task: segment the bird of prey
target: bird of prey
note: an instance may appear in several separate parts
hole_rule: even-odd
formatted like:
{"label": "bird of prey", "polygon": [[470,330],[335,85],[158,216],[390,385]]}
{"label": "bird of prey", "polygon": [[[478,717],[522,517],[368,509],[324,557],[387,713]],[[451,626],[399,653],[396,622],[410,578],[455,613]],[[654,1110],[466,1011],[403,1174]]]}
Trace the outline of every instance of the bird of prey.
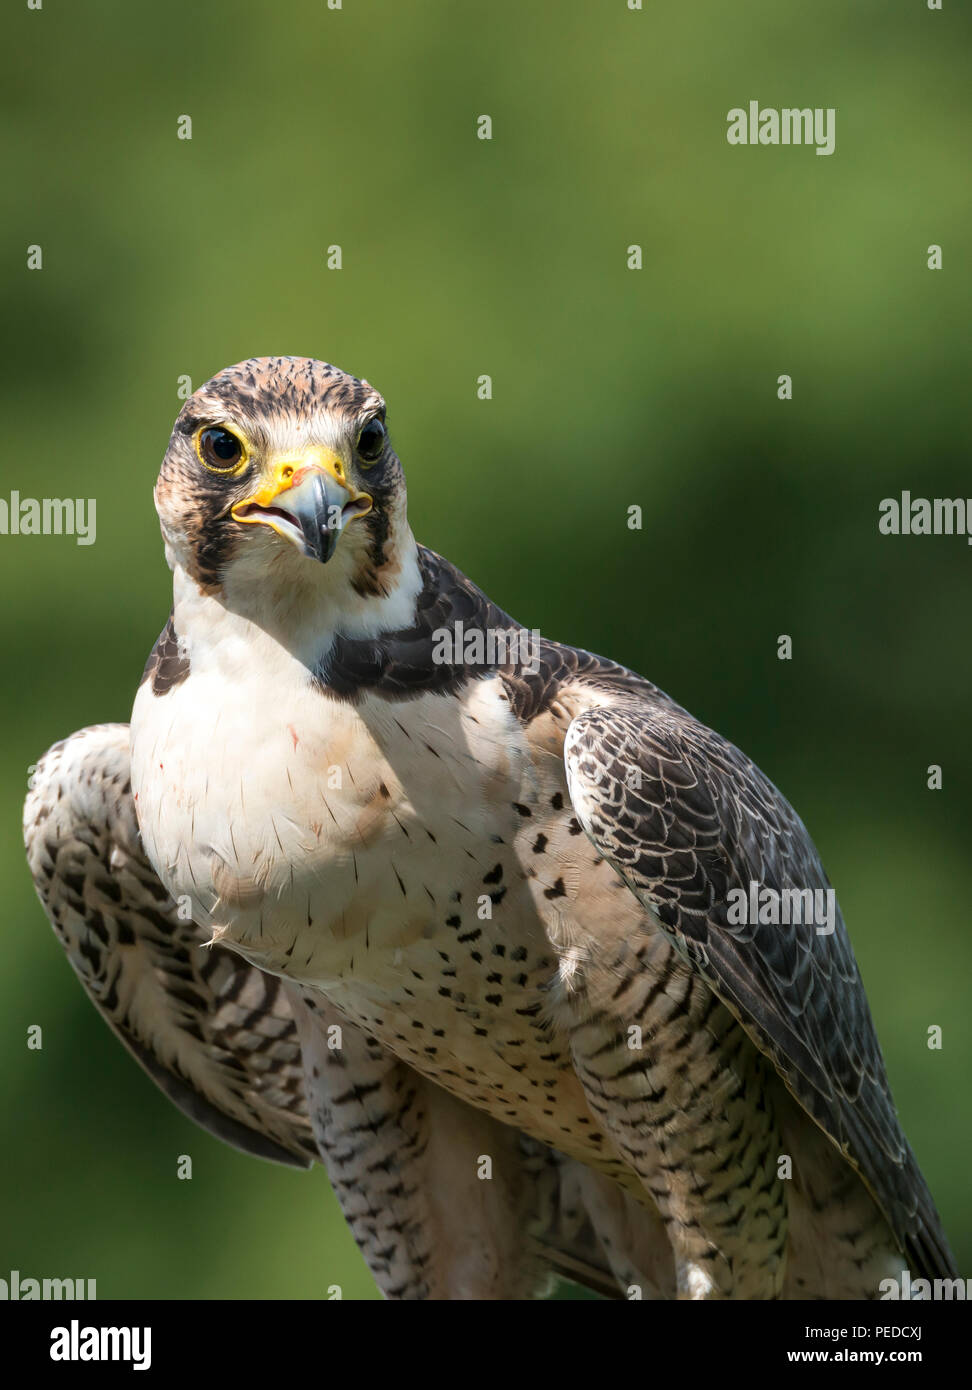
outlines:
{"label": "bird of prey", "polygon": [[857,964],[839,910],[827,926],[807,908],[832,891],[803,822],[752,761],[644,678],[607,659],[541,638],[505,614],[448,561],[416,543],[407,524],[404,473],[389,439],[384,399],[370,385],[318,360],[272,356],[224,369],[188,399],[175,423],[154,495],[174,584],[174,608],[148,660],[129,724],[88,727],[51,748],[39,766],[24,811],[28,859],[41,900],[82,983],[114,1031],[171,1099],[203,1127],[246,1152],[304,1167],[321,1160],[380,1291],[390,1299],[543,1297],[558,1274],[613,1297],[661,1299],[875,1298],[886,1279],[953,1276],[955,1266],[933,1202],[897,1118]]}

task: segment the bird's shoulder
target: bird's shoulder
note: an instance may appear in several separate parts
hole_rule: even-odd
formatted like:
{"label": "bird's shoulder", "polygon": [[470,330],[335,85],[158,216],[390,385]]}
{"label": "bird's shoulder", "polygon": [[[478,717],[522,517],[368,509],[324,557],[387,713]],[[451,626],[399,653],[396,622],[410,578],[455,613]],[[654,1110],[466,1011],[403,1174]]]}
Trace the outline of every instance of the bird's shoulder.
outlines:
{"label": "bird's shoulder", "polygon": [[371,693],[393,700],[406,700],[431,693],[458,694],[472,682],[495,678],[519,723],[528,725],[570,693],[582,706],[628,698],[657,702],[674,711],[680,708],[650,681],[608,658],[545,637],[505,612],[454,564],[426,547],[418,546],[420,585],[409,622],[394,630],[367,637],[337,636],[316,674],[323,689],[333,696],[354,701]]}

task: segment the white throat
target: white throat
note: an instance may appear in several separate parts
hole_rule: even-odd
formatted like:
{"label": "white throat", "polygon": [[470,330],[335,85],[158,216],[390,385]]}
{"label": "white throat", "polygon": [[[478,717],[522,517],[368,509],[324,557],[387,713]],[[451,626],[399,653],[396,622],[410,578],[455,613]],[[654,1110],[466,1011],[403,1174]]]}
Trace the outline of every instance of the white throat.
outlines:
{"label": "white throat", "polygon": [[317,668],[338,636],[367,638],[408,627],[414,618],[416,601],[422,584],[417,545],[407,526],[395,542],[396,574],[388,594],[360,595],[350,584],[352,555],[343,553],[340,542],[332,559],[324,565],[282,548],[276,538],[263,545],[255,545],[233,563],[219,592],[209,592],[177,563],[173,567],[174,627],[194,671],[212,670],[229,677],[258,663],[274,667],[287,657],[312,670]]}

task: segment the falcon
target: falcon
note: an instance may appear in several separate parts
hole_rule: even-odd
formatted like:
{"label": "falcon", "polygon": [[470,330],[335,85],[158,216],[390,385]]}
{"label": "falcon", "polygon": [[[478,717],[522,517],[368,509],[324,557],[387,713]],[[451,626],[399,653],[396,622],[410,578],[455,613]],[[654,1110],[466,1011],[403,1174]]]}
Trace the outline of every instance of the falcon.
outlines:
{"label": "falcon", "polygon": [[154,494],[175,594],[171,615],[149,658],[129,723],[89,727],[53,746],[38,767],[25,807],[26,852],[41,901],[82,983],[115,1033],[172,1100],[202,1127],[248,1153],[294,1165],[322,1162],[377,1286],[388,1299],[494,1299],[543,1297],[559,1275],[615,1298],[696,1299],[878,1298],[884,1281],[956,1273],[936,1209],[897,1118],[862,983],[839,910],[827,925],[800,908],[833,895],[806,828],[750,759],[642,677],[609,660],[542,638],[509,617],[448,561],[416,543],[407,523],[404,472],[389,440],[384,399],[367,383],[315,359],[253,359],[220,372],[189,399],[176,420]]}

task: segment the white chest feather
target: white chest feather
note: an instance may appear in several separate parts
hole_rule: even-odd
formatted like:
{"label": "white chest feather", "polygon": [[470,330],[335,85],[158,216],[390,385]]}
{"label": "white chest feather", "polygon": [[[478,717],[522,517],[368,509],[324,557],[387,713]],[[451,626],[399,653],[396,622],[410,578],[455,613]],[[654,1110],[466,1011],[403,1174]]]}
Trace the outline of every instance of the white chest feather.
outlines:
{"label": "white chest feather", "polygon": [[[529,746],[495,679],[472,681],[456,696],[425,695],[403,702],[371,695],[352,705],[324,694],[305,665],[272,642],[247,640],[234,650],[234,633],[216,661],[193,659],[189,677],[159,697],[147,682],[138,693],[132,720],[133,789],[145,848],[168,890],[185,901],[194,918],[263,967],[327,988],[346,978],[364,940],[371,955],[394,952],[433,935],[459,893],[466,910],[481,909],[492,891],[511,892],[510,869],[503,884],[486,882],[502,845],[508,855],[521,834],[536,842],[538,829],[523,822],[523,808],[554,798],[565,786],[559,747]],[[539,898],[558,881],[551,864],[537,862],[521,879]]]}

